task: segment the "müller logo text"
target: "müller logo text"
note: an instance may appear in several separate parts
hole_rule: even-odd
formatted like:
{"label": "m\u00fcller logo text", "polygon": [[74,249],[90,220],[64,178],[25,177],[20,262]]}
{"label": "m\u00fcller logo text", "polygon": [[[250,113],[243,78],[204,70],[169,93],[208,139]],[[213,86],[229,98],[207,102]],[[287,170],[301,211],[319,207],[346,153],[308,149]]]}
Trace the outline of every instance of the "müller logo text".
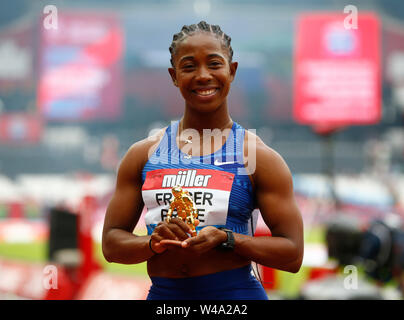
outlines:
{"label": "m\u00fcller logo text", "polygon": [[213,176],[209,175],[203,175],[201,174],[197,175],[197,170],[181,170],[176,174],[168,174],[164,175],[162,183],[163,188],[173,187],[178,185],[182,187],[205,187],[208,185],[209,179]]}

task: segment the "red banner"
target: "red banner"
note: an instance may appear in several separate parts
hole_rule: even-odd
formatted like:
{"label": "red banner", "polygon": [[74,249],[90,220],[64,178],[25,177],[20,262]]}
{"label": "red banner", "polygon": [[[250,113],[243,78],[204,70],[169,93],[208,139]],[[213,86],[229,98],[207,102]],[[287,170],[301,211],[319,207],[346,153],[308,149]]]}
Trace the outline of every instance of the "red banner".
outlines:
{"label": "red banner", "polygon": [[72,120],[115,119],[121,114],[122,84],[122,79],[120,62],[123,50],[123,33],[118,18],[111,14],[69,13],[65,12],[58,15],[58,25],[57,30],[49,30],[42,28],[42,34],[40,56],[40,79],[38,91],[38,104],[42,114],[49,120]]}
{"label": "red banner", "polygon": [[372,13],[358,14],[357,29],[352,26],[344,26],[344,21],[348,15],[329,13],[307,14],[300,17],[297,24],[297,33],[295,51],[294,82],[294,118],[298,123],[316,126],[337,127],[352,124],[370,124],[377,123],[381,116],[381,81],[379,19]]}

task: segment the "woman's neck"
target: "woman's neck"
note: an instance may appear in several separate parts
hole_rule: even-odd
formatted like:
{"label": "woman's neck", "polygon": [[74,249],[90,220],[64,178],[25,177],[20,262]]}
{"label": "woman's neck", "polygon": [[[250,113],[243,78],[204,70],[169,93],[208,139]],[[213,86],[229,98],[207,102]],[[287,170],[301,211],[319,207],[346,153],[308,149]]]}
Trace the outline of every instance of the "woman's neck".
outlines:
{"label": "woman's neck", "polygon": [[203,134],[203,129],[218,129],[223,130],[227,128],[231,128],[233,122],[228,111],[227,106],[222,106],[214,112],[205,113],[201,113],[196,111],[191,108],[186,107],[184,114],[181,120],[182,126],[180,126],[184,129],[193,128]]}

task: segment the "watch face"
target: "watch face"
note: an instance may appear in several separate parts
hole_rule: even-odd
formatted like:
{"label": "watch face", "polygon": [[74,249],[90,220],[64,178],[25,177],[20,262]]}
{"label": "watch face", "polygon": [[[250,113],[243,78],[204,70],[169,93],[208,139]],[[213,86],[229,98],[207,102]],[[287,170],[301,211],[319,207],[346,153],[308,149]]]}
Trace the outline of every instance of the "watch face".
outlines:
{"label": "watch face", "polygon": [[234,242],[235,244],[234,236],[232,230],[227,229],[225,228],[221,228],[221,230],[225,231],[227,234],[227,241],[222,243],[220,246],[221,248],[226,250],[230,250],[234,249]]}

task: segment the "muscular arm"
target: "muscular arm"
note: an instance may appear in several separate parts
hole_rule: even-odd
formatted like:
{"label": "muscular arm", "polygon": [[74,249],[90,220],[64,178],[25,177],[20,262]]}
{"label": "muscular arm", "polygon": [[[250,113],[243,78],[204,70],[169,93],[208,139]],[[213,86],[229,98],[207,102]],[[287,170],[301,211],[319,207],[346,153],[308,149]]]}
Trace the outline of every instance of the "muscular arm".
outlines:
{"label": "muscular arm", "polygon": [[130,148],[122,160],[118,172],[115,192],[108,206],[104,222],[102,241],[102,248],[104,256],[107,261],[125,264],[133,264],[142,262],[150,258],[153,254],[149,247],[149,242],[150,236],[137,236],[132,233],[140,217],[144,205],[141,194],[141,171],[147,155],[148,146],[146,142],[142,141],[135,144]]}
{"label": "muscular arm", "polygon": [[[303,222],[294,198],[291,173],[280,155],[268,147],[257,138],[256,159],[256,166],[252,181],[254,185],[257,203],[264,221],[271,230],[272,237],[255,237],[234,233],[235,239],[235,245],[234,252],[244,258],[266,266],[294,273],[299,271],[303,256]],[[169,241],[170,244],[176,244],[194,251],[196,254],[214,249],[221,243],[226,241],[227,236],[225,232],[214,227],[209,226],[202,229],[198,235],[181,242],[175,241]]]}
{"label": "muscular arm", "polygon": [[255,188],[257,203],[264,221],[271,230],[272,237],[252,237],[239,234],[235,234],[235,252],[260,264],[282,270],[291,272],[295,272],[299,271],[302,261],[303,255],[303,225],[302,218],[294,198],[292,179],[291,174],[286,164],[279,154],[266,146],[262,141],[257,140],[256,167],[253,177]]}

